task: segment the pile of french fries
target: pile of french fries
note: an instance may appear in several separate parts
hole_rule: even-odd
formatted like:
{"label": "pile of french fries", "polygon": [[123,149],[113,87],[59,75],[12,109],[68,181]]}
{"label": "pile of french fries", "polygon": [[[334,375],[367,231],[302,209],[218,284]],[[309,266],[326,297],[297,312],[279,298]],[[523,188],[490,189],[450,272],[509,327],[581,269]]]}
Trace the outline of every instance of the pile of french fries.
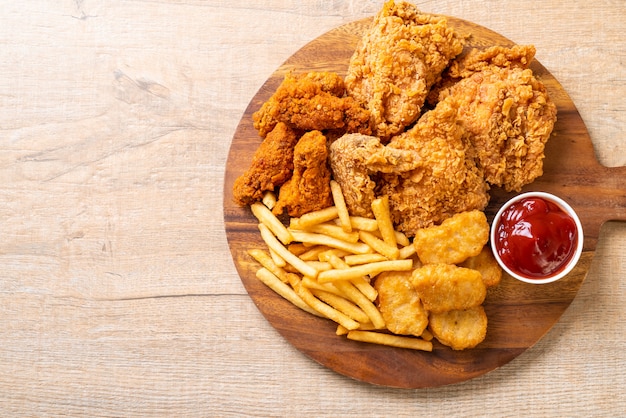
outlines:
{"label": "pile of french fries", "polygon": [[329,319],[337,323],[337,335],[346,335],[348,339],[377,344],[428,351],[432,351],[432,336],[427,330],[420,338],[389,334],[382,315],[375,303],[378,293],[371,283],[377,274],[388,271],[410,271],[420,262],[415,256],[415,248],[403,233],[394,230],[390,215],[388,199],[384,197],[376,200],[371,204],[375,219],[350,216],[339,183],[331,181],[334,206],[308,213],[298,218],[291,218],[288,228],[270,211],[277,199],[273,193],[266,193],[262,201],[251,205],[252,212],[259,221],[259,231],[269,250],[253,249],[248,252],[262,267],[256,273],[257,278],[278,294],[299,308],[314,315]]}

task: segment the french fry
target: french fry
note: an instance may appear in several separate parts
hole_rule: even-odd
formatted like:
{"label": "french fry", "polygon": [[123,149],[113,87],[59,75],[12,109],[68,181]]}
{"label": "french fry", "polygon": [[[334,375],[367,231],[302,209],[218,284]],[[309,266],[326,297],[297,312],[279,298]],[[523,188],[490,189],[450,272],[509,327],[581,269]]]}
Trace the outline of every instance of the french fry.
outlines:
{"label": "french fry", "polygon": [[307,312],[315,315],[324,317],[324,315],[313,309],[300,298],[292,288],[283,282],[276,276],[266,268],[261,268],[256,273],[256,277],[262,282],[276,293],[299,308]]}
{"label": "french fry", "polygon": [[305,244],[299,243],[295,243],[291,242],[287,247],[290,252],[297,256],[299,256],[304,253],[310,249],[310,247],[303,245]]}
{"label": "french fry", "polygon": [[324,316],[342,325],[349,330],[353,330],[359,328],[359,323],[316,298],[309,289],[302,285],[302,283],[298,283],[294,289],[296,293],[304,302]]}
{"label": "french fry", "polygon": [[267,191],[263,196],[261,201],[267,208],[271,210],[275,205],[277,200],[276,197],[275,193],[271,191]]}
{"label": "french fry", "polygon": [[251,256],[265,268],[271,272],[276,276],[283,282],[285,283],[288,281],[287,277],[287,273],[282,267],[277,265],[271,257],[264,251],[260,249],[252,249],[247,252]]}
{"label": "french fry", "polygon": [[352,302],[347,299],[325,291],[317,289],[310,289],[312,294],[322,301],[354,320],[360,323],[369,322],[369,317],[364,311]]}
{"label": "french fry", "polygon": [[[319,260],[319,258],[319,254],[328,250],[329,250],[329,247],[322,245],[315,245],[317,246],[308,247],[304,247],[307,248],[305,252],[302,253],[298,256],[304,261],[308,261]],[[321,261],[326,261],[324,260],[320,260]]]}
{"label": "french fry", "polygon": [[348,281],[339,281],[334,283],[336,288],[346,295],[351,300],[361,308],[368,316],[375,328],[380,329],[385,328],[385,322],[380,312],[373,303]]}
{"label": "french fry", "polygon": [[303,215],[299,218],[291,218],[290,223],[290,227],[294,229],[305,230],[315,225],[336,219],[338,216],[337,206],[331,206],[324,209],[319,210],[307,213]]}
{"label": "french fry", "polygon": [[329,270],[333,268],[331,264],[327,262],[324,262],[315,260],[313,261],[306,261],[307,264],[317,270],[318,272],[325,271]]}
{"label": "french fry", "polygon": [[373,253],[367,254],[353,254],[347,255],[343,258],[346,264],[350,265],[357,265],[383,261],[387,260],[388,258],[381,254]]}
{"label": "french fry", "polygon": [[[375,289],[364,276],[360,277],[355,277],[349,281],[369,300],[373,302],[379,294]],[[327,257],[327,261],[336,269],[346,269],[350,267],[345,261],[338,257],[331,254]]]}
{"label": "french fry", "polygon": [[258,225],[263,239],[270,249],[274,250],[276,253],[305,276],[316,278],[318,274],[317,270],[307,264],[284,247],[272,233],[268,227],[262,223]]}
{"label": "french fry", "polygon": [[280,221],[265,205],[259,202],[255,202],[250,206],[253,214],[262,224],[266,225],[269,230],[284,244],[286,245],[293,241],[293,237],[286,227]]}
{"label": "french fry", "polygon": [[346,233],[352,232],[352,225],[350,221],[350,217],[345,201],[343,193],[339,184],[334,180],[330,181],[331,194],[332,194],[334,203],[337,208],[339,221],[342,228]]}
{"label": "french fry", "polygon": [[376,220],[368,218],[356,216],[351,216],[350,221],[353,229],[364,231],[373,232],[378,230],[378,224]]}
{"label": "french fry", "polygon": [[376,199],[371,203],[371,208],[378,224],[378,228],[385,243],[393,248],[397,248],[397,243],[396,236],[390,213],[388,196],[384,196]]}
{"label": "french fry", "polygon": [[347,335],[347,338],[352,340],[364,342],[411,349],[426,351],[432,351],[432,342],[423,340],[419,338],[407,337],[377,332],[356,330],[350,330]]}
{"label": "french fry", "polygon": [[309,289],[314,290],[312,289],[322,290],[345,298],[346,296],[340,291],[331,283],[327,283],[323,284],[319,283],[315,280],[308,277],[304,277],[300,280],[302,284]]}
{"label": "french fry", "polygon": [[[372,331],[377,329],[374,326],[371,322],[366,322],[368,323],[361,323],[359,326],[358,330],[367,331]],[[340,336],[342,335],[346,335],[350,331],[341,325],[338,325],[336,331],[336,335]]]}
{"label": "french fry", "polygon": [[375,301],[378,295],[378,291],[363,277],[359,278],[351,279],[350,282],[365,296],[371,301]]}
{"label": "french fry", "polygon": [[399,258],[399,249],[390,245],[384,241],[378,238],[371,233],[366,231],[359,231],[359,235],[362,241],[368,245],[376,251],[376,252],[381,254],[392,260]]}
{"label": "french fry", "polygon": [[312,226],[306,230],[309,232],[318,233],[327,235],[348,242],[356,243],[359,239],[359,234],[355,231],[349,233],[344,231],[341,227],[333,224],[327,223],[323,223]]}
{"label": "french fry", "polygon": [[414,246],[412,245],[408,245],[403,247],[399,250],[398,260],[399,259],[406,259],[416,254],[416,250]]}
{"label": "french fry", "polygon": [[291,230],[290,232],[295,240],[300,242],[319,245],[326,245],[326,246],[340,249],[359,254],[371,252],[372,250],[369,246],[363,243],[352,243],[341,240],[321,234]]}
{"label": "french fry", "polygon": [[270,249],[270,251],[269,252],[272,259],[277,266],[281,267],[285,267],[287,263],[286,262],[283,258],[278,255],[275,251]]}
{"label": "french fry", "polygon": [[344,257],[348,255],[351,255],[352,253],[347,251],[335,248],[331,248],[331,249],[322,252],[318,254],[318,259],[321,261],[328,261],[328,258],[332,255],[339,257]]}
{"label": "french fry", "polygon": [[427,329],[425,329],[422,333],[421,338],[426,341],[432,341],[432,340],[434,337],[432,333]]}
{"label": "french fry", "polygon": [[375,275],[385,271],[407,271],[412,269],[413,261],[409,259],[405,260],[392,260],[384,261],[362,265],[353,266],[348,269],[335,269],[326,271],[319,274],[317,278],[320,283],[325,283],[340,280],[349,280],[360,277],[370,275]]}

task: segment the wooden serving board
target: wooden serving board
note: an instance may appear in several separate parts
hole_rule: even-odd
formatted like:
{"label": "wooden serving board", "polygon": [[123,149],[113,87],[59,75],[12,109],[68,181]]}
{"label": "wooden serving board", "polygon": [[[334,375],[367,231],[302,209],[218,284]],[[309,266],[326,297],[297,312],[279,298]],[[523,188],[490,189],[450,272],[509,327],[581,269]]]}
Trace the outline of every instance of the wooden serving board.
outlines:
{"label": "wooden serving board", "polygon": [[[224,218],[227,237],[234,262],[244,285],[257,307],[277,331],[294,346],[312,359],[341,374],[373,384],[404,388],[434,387],[463,381],[481,375],[507,363],[535,344],[559,319],[575,297],[586,276],[595,251],[601,225],[608,220],[626,220],[626,167],[608,168],[597,163],[587,130],[575,106],[556,79],[536,59],[530,67],[545,84],[558,109],[558,121],[546,148],[544,175],[523,190],[552,192],[568,201],[580,216],[585,233],[584,252],[575,270],[565,278],[555,283],[542,285],[525,284],[505,275],[499,287],[490,290],[484,305],[489,321],[487,337],[477,348],[463,351],[454,351],[435,342],[433,352],[422,352],[355,342],[335,335],[336,324],[300,311],[270,290],[254,276],[258,266],[245,252],[252,248],[266,248],[257,230],[257,222],[248,208],[241,208],[233,202],[232,188],[234,180],[247,169],[261,139],[252,126],[252,114],[271,96],[287,72],[334,71],[345,76],[350,56],[371,19],[365,19],[336,28],[314,40],[292,56],[270,77],[250,102],[235,132],[227,162],[224,189]],[[449,24],[461,33],[469,35],[468,47],[509,46],[514,43],[494,32],[467,21],[449,17]],[[490,222],[498,208],[512,195],[495,188],[486,212]]]}

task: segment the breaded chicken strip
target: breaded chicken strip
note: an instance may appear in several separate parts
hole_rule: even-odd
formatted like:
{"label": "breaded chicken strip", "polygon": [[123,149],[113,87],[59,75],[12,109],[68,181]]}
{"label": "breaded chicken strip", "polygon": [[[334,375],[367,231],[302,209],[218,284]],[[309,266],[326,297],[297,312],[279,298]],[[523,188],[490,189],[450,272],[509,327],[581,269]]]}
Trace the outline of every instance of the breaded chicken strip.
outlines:
{"label": "breaded chicken strip", "polygon": [[253,114],[254,126],[263,138],[271,131],[277,123],[282,122],[294,129],[303,130],[340,130],[344,132],[357,132],[367,134],[371,133],[369,112],[358,104],[353,98],[344,97],[345,89],[343,79],[334,72],[310,72],[304,74],[294,75],[290,73],[286,75],[283,81],[268,101],[264,103],[258,111]]}
{"label": "breaded chicken strip", "polygon": [[290,178],[293,170],[293,160],[294,148],[298,140],[296,132],[283,123],[278,123],[262,142],[255,152],[250,166],[247,171],[235,180],[233,188],[233,193],[235,201],[242,206],[251,204],[262,199],[263,195],[266,191],[272,191]]}
{"label": "breaded chicken strip", "polygon": [[464,310],[482,304],[486,295],[486,288],[479,271],[460,267],[450,264],[428,264],[414,270],[411,277],[411,281],[417,292],[424,307],[428,311],[438,313],[454,310]]}
{"label": "breaded chicken strip", "polygon": [[281,186],[277,202],[273,209],[274,214],[280,214],[286,209],[289,215],[293,217],[298,217],[306,213],[331,206],[333,202],[331,194],[330,183],[331,174],[328,165],[328,154],[327,141],[324,135],[318,131],[310,131],[303,135],[295,147],[293,155],[293,176]]}
{"label": "breaded chicken strip", "polygon": [[454,350],[461,350],[474,347],[480,343],[485,339],[487,330],[487,317],[482,305],[464,310],[456,310],[440,313],[430,313],[430,319],[429,328],[435,338],[441,343],[450,347]]}
{"label": "breaded chicken strip", "polygon": [[545,144],[550,136],[556,121],[556,105],[550,100],[545,87],[533,74],[532,70],[527,68],[534,53],[534,47],[515,47],[508,50],[501,47],[495,47],[482,52],[471,53],[451,69],[451,75],[462,77],[455,83],[439,92],[439,101],[449,97],[455,98],[459,102],[458,121],[470,133],[477,160],[484,173],[486,181],[492,185],[501,186],[507,191],[519,191],[524,186],[543,174],[543,164]]}
{"label": "breaded chicken strip", "polygon": [[438,225],[417,230],[413,242],[417,254],[421,262],[425,264],[441,263],[446,264],[458,264],[470,257],[477,256],[488,241],[490,228],[484,212],[477,210],[458,213]]}
{"label": "breaded chicken strip", "polygon": [[411,272],[385,272],[376,277],[375,287],[378,292],[378,306],[388,330],[396,334],[421,336],[428,324],[428,314],[424,309],[420,301],[419,297],[410,280]]}
{"label": "breaded chicken strip", "polygon": [[421,109],[431,87],[439,78],[441,73],[452,58],[461,53],[463,46],[459,36],[448,26],[445,18],[421,13],[414,5],[403,2],[396,3],[392,0],[385,3],[382,9],[374,18],[372,25],[363,36],[351,59],[345,81],[348,95],[365,104],[371,113],[373,125],[373,134],[386,142],[392,136],[402,131],[419,117]]}

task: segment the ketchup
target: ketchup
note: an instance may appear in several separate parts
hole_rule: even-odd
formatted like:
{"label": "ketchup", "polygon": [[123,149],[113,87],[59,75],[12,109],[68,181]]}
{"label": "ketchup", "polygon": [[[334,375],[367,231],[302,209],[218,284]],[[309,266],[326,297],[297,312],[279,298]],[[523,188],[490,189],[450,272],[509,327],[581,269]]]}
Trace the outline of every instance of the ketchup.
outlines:
{"label": "ketchup", "polygon": [[552,276],[560,272],[566,265],[575,252],[578,238],[576,223],[571,217],[556,204],[538,197],[528,197],[514,203],[503,211],[495,233],[496,248],[501,260],[514,272],[532,279],[540,279]]}

